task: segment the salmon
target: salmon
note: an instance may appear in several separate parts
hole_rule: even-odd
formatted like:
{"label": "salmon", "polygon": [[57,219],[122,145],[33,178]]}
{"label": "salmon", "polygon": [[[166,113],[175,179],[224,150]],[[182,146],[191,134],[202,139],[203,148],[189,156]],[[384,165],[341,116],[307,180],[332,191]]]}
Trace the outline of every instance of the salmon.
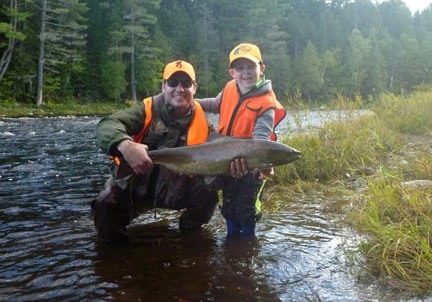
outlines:
{"label": "salmon", "polygon": [[245,159],[249,169],[264,169],[287,164],[301,158],[301,152],[291,147],[281,143],[271,141],[254,139],[247,139],[227,137],[221,137],[209,142],[196,145],[156,150],[149,151],[149,155],[155,164],[161,165],[171,170],[180,174],[193,175],[204,175],[213,176],[230,174],[230,163],[233,159],[240,158]]}

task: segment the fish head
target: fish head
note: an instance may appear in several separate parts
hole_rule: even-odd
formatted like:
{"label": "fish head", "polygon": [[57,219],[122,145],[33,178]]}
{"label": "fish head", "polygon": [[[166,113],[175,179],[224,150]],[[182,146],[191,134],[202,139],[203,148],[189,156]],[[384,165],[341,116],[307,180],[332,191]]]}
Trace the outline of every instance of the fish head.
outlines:
{"label": "fish head", "polygon": [[286,164],[294,161],[301,158],[301,152],[296,149],[281,143],[268,141],[263,148],[259,149],[265,151],[265,155],[266,159],[264,162],[264,166],[277,166]]}

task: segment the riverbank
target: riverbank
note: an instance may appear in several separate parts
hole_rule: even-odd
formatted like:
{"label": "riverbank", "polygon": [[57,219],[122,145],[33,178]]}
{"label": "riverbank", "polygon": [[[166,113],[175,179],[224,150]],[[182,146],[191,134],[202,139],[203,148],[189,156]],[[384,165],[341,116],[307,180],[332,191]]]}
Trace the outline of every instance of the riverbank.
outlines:
{"label": "riverbank", "polygon": [[356,230],[362,237],[358,250],[366,266],[364,273],[371,274],[380,280],[382,285],[409,294],[430,294],[432,287],[432,150],[432,92],[422,91],[405,98],[385,95],[370,108],[375,114],[340,122],[332,122],[313,133],[307,133],[285,138],[284,142],[302,151],[303,159],[278,169],[272,182],[271,199],[286,200],[290,190],[296,194],[315,194],[327,196],[329,201],[325,206],[331,211],[340,215],[341,224]]}
{"label": "riverbank", "polygon": [[5,101],[0,101],[0,117],[8,117],[12,118],[21,117],[42,117],[65,116],[102,116],[110,114],[118,110],[128,107],[130,105],[125,102],[79,102],[75,101],[65,102],[48,102],[39,107],[34,104],[20,103]]}

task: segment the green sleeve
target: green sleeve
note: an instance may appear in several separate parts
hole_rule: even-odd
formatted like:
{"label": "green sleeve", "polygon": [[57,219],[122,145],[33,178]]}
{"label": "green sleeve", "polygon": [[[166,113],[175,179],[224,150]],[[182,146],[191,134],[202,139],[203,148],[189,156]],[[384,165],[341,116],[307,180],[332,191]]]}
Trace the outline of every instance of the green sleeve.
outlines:
{"label": "green sleeve", "polygon": [[132,136],[140,132],[144,125],[145,115],[143,101],[141,103],[115,113],[107,117],[105,117],[98,123],[96,132],[97,142],[102,151],[108,154],[115,154],[117,151],[116,147],[118,143],[126,139],[133,140]]}

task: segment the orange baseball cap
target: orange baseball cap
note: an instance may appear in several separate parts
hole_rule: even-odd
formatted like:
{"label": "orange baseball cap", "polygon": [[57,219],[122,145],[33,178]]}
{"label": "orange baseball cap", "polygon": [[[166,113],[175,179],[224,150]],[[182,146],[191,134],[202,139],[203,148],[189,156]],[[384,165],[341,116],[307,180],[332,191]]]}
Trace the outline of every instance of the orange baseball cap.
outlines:
{"label": "orange baseball cap", "polygon": [[194,82],[196,79],[195,72],[193,66],[189,63],[185,61],[181,60],[177,60],[167,64],[164,69],[163,76],[163,80],[168,80],[174,73],[178,72],[182,72],[186,73]]}
{"label": "orange baseball cap", "polygon": [[242,43],[238,45],[230,52],[229,57],[229,66],[231,67],[232,63],[236,60],[242,58],[248,59],[254,62],[254,63],[258,63],[262,62],[262,59],[260,49],[256,45],[249,43]]}

